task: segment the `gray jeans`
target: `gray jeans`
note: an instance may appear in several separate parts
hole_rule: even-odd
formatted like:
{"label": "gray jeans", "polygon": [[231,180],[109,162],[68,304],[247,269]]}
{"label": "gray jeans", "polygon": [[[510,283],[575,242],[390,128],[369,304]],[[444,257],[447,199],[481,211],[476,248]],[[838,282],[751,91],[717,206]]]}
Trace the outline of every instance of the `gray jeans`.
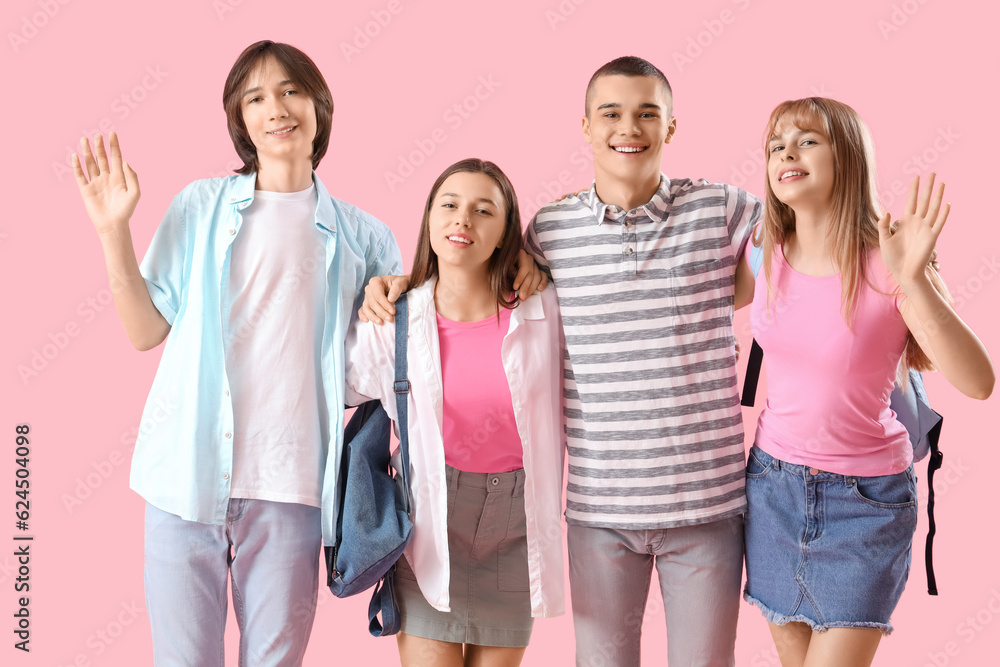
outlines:
{"label": "gray jeans", "polygon": [[222,666],[227,608],[227,579],[231,577],[234,609],[241,632],[238,664],[259,667],[286,667],[301,665],[316,611],[321,540],[320,508],[299,504],[250,499],[230,499],[225,526],[189,522],[146,503],[144,576],[147,608],[152,634],[155,667]]}
{"label": "gray jeans", "polygon": [[568,525],[568,546],[577,667],[631,667],[640,665],[640,636],[654,563],[659,577],[667,634],[669,667],[733,667],[743,561],[743,516],[738,516],[702,525],[652,530],[624,530]]}

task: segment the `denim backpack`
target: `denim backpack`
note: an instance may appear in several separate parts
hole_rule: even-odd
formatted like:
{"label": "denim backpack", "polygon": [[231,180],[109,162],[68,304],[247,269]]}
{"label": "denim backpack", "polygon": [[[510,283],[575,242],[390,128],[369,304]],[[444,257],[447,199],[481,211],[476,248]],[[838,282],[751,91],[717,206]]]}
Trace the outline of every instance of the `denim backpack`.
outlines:
{"label": "denim backpack", "polygon": [[[925,547],[925,562],[929,595],[938,595],[933,568],[932,546],[936,528],[934,517],[934,491],[933,482],[934,472],[941,467],[944,458],[938,447],[943,417],[930,407],[921,374],[909,368],[909,388],[904,390],[897,384],[890,395],[890,408],[895,412],[897,420],[906,428],[912,446],[914,462],[922,460],[930,453],[928,464],[928,491],[927,508],[929,527]],[[754,338],[749,356],[741,404],[753,408],[763,354],[763,350]],[[763,262],[763,249],[748,242],[746,250],[755,279]]]}
{"label": "denim backpack", "polygon": [[[410,382],[406,379],[407,321],[407,303],[404,295],[396,302],[395,385],[401,460],[401,472],[393,477],[390,465],[390,434],[392,421],[378,401],[369,401],[358,407],[346,427],[335,501],[339,509],[334,544],[325,548],[328,577],[327,584],[336,597],[347,597],[375,587],[369,606],[369,631],[375,637],[395,634],[400,628],[399,612],[392,587],[396,564],[412,534],[413,526],[409,516],[411,507],[407,423],[407,397]],[[377,619],[380,611],[382,622]]]}

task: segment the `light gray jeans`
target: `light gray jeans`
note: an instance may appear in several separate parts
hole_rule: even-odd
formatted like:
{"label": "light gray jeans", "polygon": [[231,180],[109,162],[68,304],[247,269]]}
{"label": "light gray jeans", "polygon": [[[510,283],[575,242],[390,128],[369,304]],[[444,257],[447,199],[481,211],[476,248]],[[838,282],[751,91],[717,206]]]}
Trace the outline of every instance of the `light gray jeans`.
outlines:
{"label": "light gray jeans", "polygon": [[673,667],[733,667],[743,561],[743,515],[701,525],[655,530],[624,530],[568,525],[568,545],[572,602],[576,643],[576,666],[581,667],[632,667],[640,665],[640,637],[654,563],[657,570],[663,602],[662,610],[667,629],[668,666]]}
{"label": "light gray jeans", "polygon": [[302,663],[316,610],[321,532],[319,507],[251,499],[230,499],[225,526],[186,521],[146,503],[144,572],[146,604],[151,626],[155,667],[224,665],[224,631],[228,605],[227,578],[232,576],[233,604],[240,630],[239,666],[294,666]]}

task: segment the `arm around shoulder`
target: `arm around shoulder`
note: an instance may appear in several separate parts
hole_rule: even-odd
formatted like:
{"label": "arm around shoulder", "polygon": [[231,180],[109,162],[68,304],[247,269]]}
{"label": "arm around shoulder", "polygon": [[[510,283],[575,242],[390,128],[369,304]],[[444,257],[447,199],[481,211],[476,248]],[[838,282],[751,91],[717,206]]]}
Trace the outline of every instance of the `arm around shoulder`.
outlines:
{"label": "arm around shoulder", "polygon": [[740,188],[726,184],[721,184],[725,194],[725,203],[727,230],[734,253],[740,259],[747,243],[750,239],[753,230],[757,229],[763,219],[764,211],[764,204],[758,197]]}
{"label": "arm around shoulder", "polygon": [[752,269],[748,263],[745,254],[737,258],[737,263],[735,281],[734,305],[736,309],[740,309],[752,303],[755,289],[755,277]]}
{"label": "arm around shoulder", "polygon": [[380,325],[385,321],[392,322],[394,311],[392,304],[407,288],[409,280],[407,276],[398,275],[402,272],[402,262],[399,247],[390,229],[382,222],[367,214],[363,214],[360,224],[367,232],[368,241],[365,245],[366,274],[363,286],[364,299],[357,312],[358,316],[362,323],[373,322]]}
{"label": "arm around shoulder", "polygon": [[353,205],[331,197],[342,221],[347,222],[353,238],[350,242],[355,252],[363,258],[366,268],[366,283],[373,277],[401,272],[402,264],[400,250],[391,229],[379,219]]}

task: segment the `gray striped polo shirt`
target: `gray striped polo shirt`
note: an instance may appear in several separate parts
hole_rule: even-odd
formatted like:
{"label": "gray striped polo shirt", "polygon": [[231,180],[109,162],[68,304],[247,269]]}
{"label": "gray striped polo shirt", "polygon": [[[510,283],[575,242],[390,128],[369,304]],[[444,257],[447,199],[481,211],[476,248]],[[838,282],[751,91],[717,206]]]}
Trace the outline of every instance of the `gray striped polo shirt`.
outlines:
{"label": "gray striped polo shirt", "polygon": [[764,208],[756,197],[731,185],[665,178],[649,203],[628,212],[599,201],[594,187],[541,208],[525,234],[525,248],[550,270],[560,306],[565,335],[564,410],[569,459],[566,520],[570,523],[629,529],[651,529],[701,524],[744,512],[744,437],[738,393],[732,325],[736,262]]}

